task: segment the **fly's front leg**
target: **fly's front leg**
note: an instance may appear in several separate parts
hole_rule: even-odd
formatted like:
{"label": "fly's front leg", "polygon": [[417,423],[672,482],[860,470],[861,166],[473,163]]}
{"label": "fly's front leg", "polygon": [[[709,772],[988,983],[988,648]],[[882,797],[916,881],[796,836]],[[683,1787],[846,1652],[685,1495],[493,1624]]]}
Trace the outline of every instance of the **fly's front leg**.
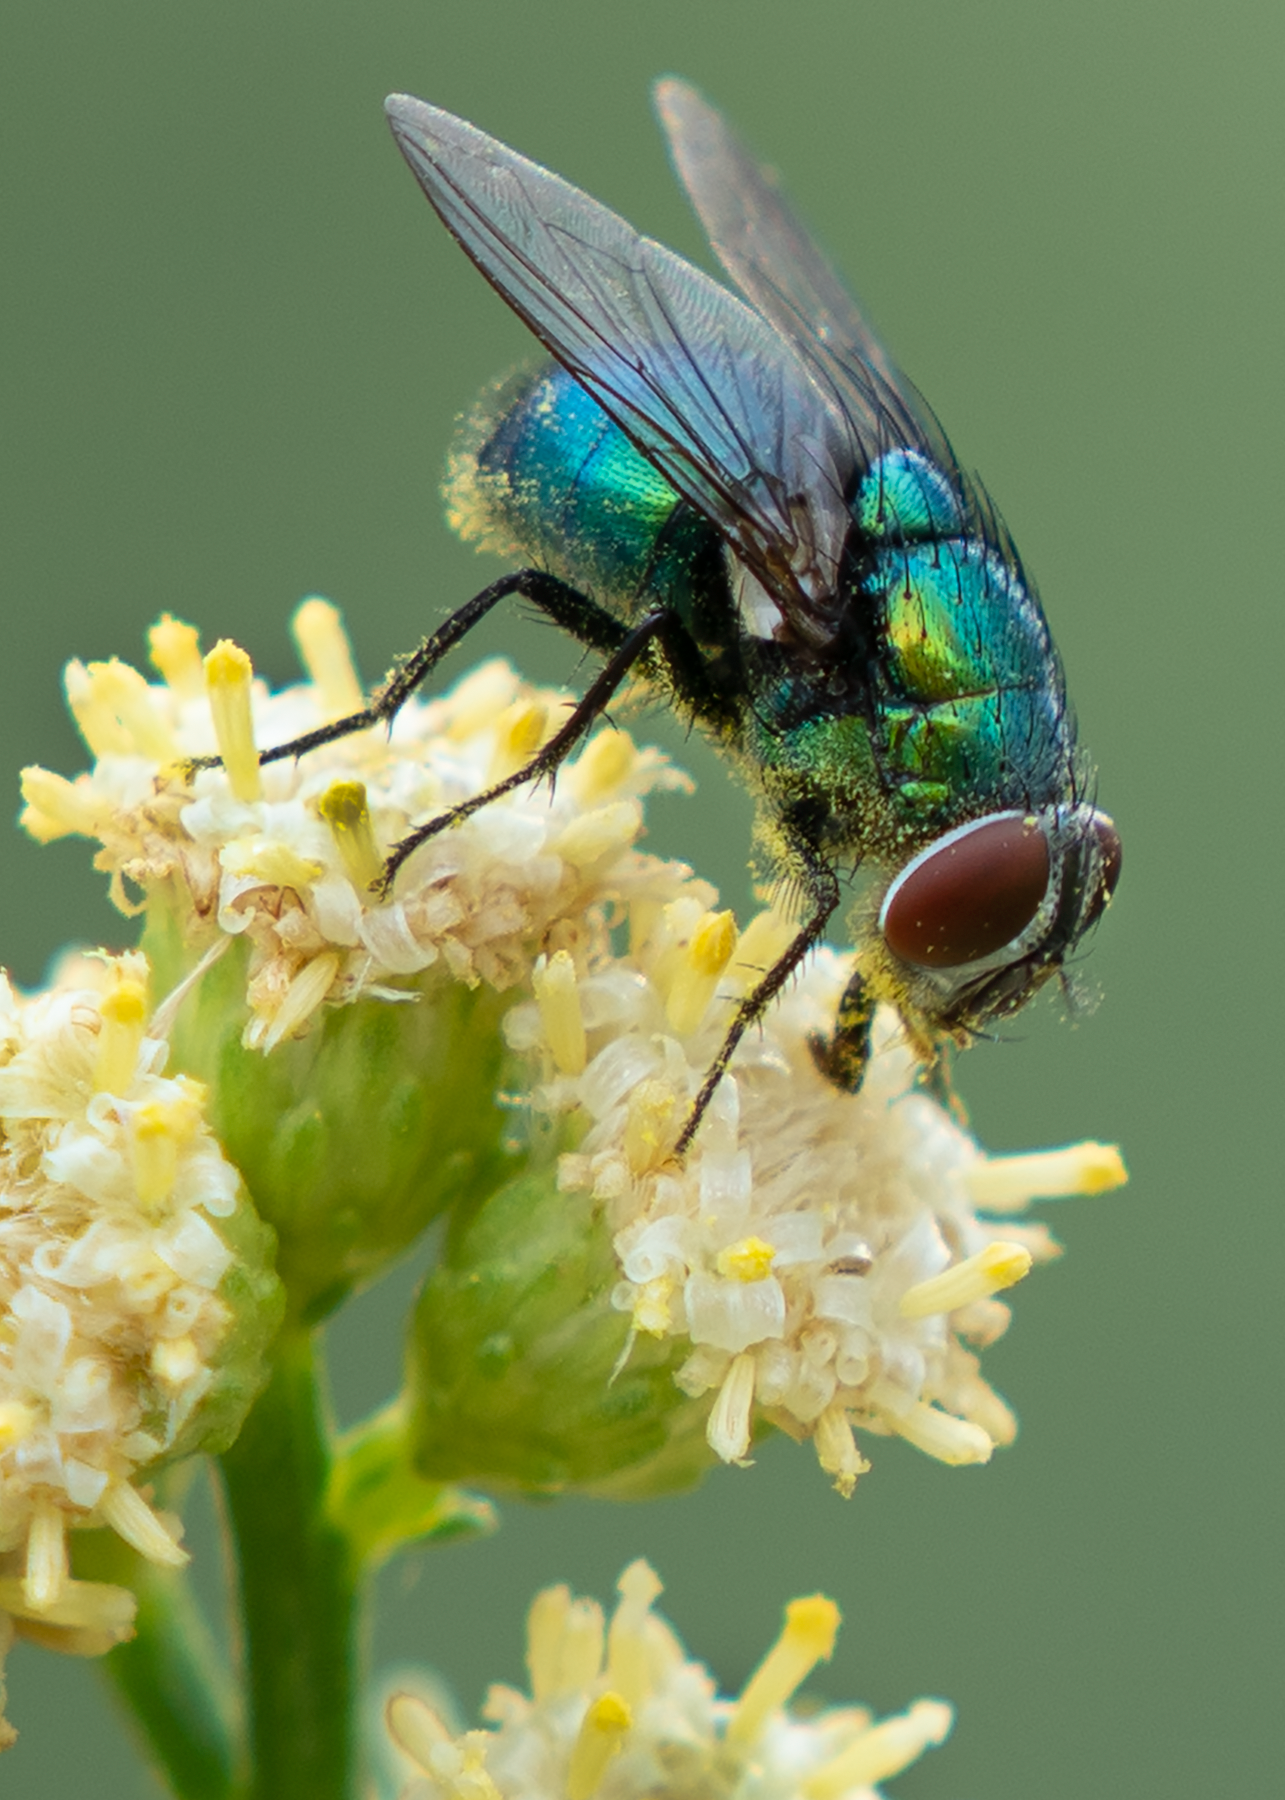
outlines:
{"label": "fly's front leg", "polygon": [[[562,726],[527,764],[497,784],[430,820],[399,842],[389,855],[378,889],[386,894],[400,866],[425,841],[479,811],[503,795],[544,776],[552,775],[605,709],[628,673],[654,641],[679,627],[667,609],[657,609],[627,630],[605,614],[599,615],[619,632],[619,639],[603,667]],[[600,610],[569,589],[557,598],[559,623],[568,605],[568,597],[599,614]]]}
{"label": "fly's front leg", "polygon": [[826,924],[840,902],[840,889],[834,872],[810,846],[800,845],[801,875],[811,903],[810,915],[788,947],[738,1008],[721,1047],[702,1084],[675,1147],[675,1154],[683,1156],[692,1142],[714,1092],[747,1029],[757,1021],[820,938]]}
{"label": "fly's front leg", "polygon": [[809,1047],[818,1069],[834,1087],[844,1092],[855,1093],[860,1089],[871,1054],[871,1029],[876,1008],[876,1000],[859,969],[853,972],[838,1003],[832,1035],[813,1034],[809,1039]]}
{"label": "fly's front leg", "polygon": [[[551,612],[560,601],[581,599],[573,589],[542,570],[526,569],[504,576],[457,609],[432,635],[390,675],[365,708],[260,753],[260,765],[295,757],[382,722],[391,721],[404,704],[441,661],[496,604],[512,595],[522,596]],[[193,771],[218,766],[221,760],[217,755],[193,758],[187,766]],[[591,647],[600,647],[596,639],[590,637]]]}

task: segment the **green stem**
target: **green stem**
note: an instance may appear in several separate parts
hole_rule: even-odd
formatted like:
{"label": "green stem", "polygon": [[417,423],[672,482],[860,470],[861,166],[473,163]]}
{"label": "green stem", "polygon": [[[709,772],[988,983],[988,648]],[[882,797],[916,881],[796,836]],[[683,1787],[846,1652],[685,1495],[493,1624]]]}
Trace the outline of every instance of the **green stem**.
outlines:
{"label": "green stem", "polygon": [[245,1800],[351,1800],[354,1788],[357,1605],[360,1577],[344,1535],[326,1517],[326,1492],[331,1460],[329,1428],[311,1333],[288,1328],[274,1349],[274,1374],[231,1449],[221,1458],[239,1567],[252,1769]]}
{"label": "green stem", "polygon": [[135,1638],[113,1650],[104,1663],[105,1673],[131,1713],[154,1760],[174,1792],[185,1800],[230,1800],[241,1794],[243,1751],[236,1698],[231,1678],[184,1572],[159,1568],[134,1552],[110,1531],[77,1534],[76,1564],[79,1577],[127,1586],[139,1600]]}

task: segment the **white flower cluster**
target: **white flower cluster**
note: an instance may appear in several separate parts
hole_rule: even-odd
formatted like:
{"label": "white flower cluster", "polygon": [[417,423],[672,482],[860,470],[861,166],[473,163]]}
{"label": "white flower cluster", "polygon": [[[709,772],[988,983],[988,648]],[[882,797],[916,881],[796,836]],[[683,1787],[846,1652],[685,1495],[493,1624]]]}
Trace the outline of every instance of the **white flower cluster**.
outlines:
{"label": "white flower cluster", "polygon": [[[372,893],[387,853],[411,828],[519,768],[561,724],[569,705],[566,695],[531,689],[503,661],[484,663],[440,700],[409,700],[393,722],[260,769],[256,750],[282,743],[361,706],[362,697],[334,607],[315,599],[299,608],[294,629],[311,681],[271,695],[236,646],[221,643],[201,662],[194,630],[167,618],[151,632],[152,656],[166,679],[154,684],[120,661],[67,669],[68,700],[96,766],[73,782],[36,767],[24,771],[25,826],[42,841],[74,831],[100,839],[118,905],[132,911],[131,887],[153,900],[173,884],[190,939],[245,935],[251,943],[247,1045],[264,1049],[304,1029],[321,1004],[346,1004],[366,994],[403,998],[405,980],[439,964],[454,980],[506,989],[525,978],[539,946],[576,946],[609,872],[612,891],[664,892],[665,865],[628,854],[642,827],[641,797],[657,788],[689,785],[656,751],[637,751],[625,734],[604,729],[560,771],[556,787],[516,792],[426,845],[403,868],[386,902]],[[225,764],[186,779],[183,761],[218,750]]]}
{"label": "white flower cluster", "polygon": [[389,1730],[408,1777],[400,1800],[680,1800],[715,1794],[726,1800],[874,1800],[878,1783],[898,1773],[949,1733],[953,1711],[940,1700],[919,1700],[907,1712],[876,1723],[865,1707],[828,1708],[791,1716],[786,1707],[817,1662],[830,1656],[838,1623],[838,1608],[819,1595],[790,1604],[783,1633],[737,1700],[721,1700],[705,1667],[688,1659],[672,1629],[650,1609],[662,1586],[645,1561],[626,1568],[619,1584],[620,1600],[608,1625],[597,1602],[573,1598],[563,1586],[539,1594],[528,1617],[529,1696],[506,1687],[492,1687],[483,1713],[495,1728],[454,1735],[424,1698],[406,1691],[395,1694],[386,1708]]}
{"label": "white flower cluster", "polygon": [[622,1275],[614,1299],[638,1332],[685,1341],[691,1349],[676,1378],[691,1396],[714,1392],[708,1440],[724,1461],[746,1459],[757,1415],[814,1444],[822,1466],[846,1495],[865,1467],[852,1428],[901,1436],[949,1464],[983,1461],[1017,1429],[1009,1409],[981,1377],[975,1351],[1004,1332],[1010,1310],[993,1296],[1057,1250],[1044,1225],[1013,1220],[1034,1197],[1103,1190],[1124,1179],[1118,1151],[1091,1144],[1024,1157],[987,1158],[953,1116],[917,1083],[920,1073],[891,1012],[877,1017],[871,1063],[859,1095],[838,1093],[819,1073],[811,1044],[830,1029],[850,965],[823,950],[742,1045],[683,1165],[668,1152],[739,999],[789,935],[789,924],[764,913],[738,939],[727,915],[711,915],[687,895],[633,925],[631,956],[581,973],[562,955],[536,970],[536,1000],[507,1015],[510,1042],[543,1057],[547,1076],[532,1102],[553,1114],[580,1108],[590,1125],[577,1152],[561,1159],[562,1185],[591,1191],[608,1212]]}
{"label": "white flower cluster", "polygon": [[179,1445],[208,1391],[234,1314],[218,1293],[235,1255],[217,1226],[243,1205],[237,1175],[204,1125],[200,1085],[164,1074],[168,1048],[161,1028],[148,1017],[145,959],[133,953],[116,959],[78,959],[52,990],[25,1001],[0,977],[0,1606],[30,1636],[92,1654],[128,1635],[133,1603],[121,1590],[69,1579],[67,1527],[108,1525],[146,1558],[175,1567],[187,1561],[173,1521],[156,1513],[133,1483],[139,1472]]}
{"label": "white flower cluster", "polygon": [[[530,976],[534,998],[507,1014],[508,1042],[543,1066],[531,1104],[583,1136],[561,1167],[563,1187],[590,1191],[607,1211],[622,1271],[616,1301],[638,1331],[686,1345],[679,1386],[711,1401],[708,1441],[725,1461],[745,1460],[760,1417],[814,1443],[822,1466],[846,1495],[865,1466],[853,1430],[897,1434],[951,1464],[983,1461],[1016,1430],[1011,1412],[980,1376],[976,1351],[1004,1331],[1010,1314],[994,1295],[1055,1250],[1044,1226],[1012,1221],[1034,1197],[1107,1189],[1125,1178],[1117,1151],[1093,1144],[1026,1158],[988,1159],[946,1108],[927,1093],[893,1014],[877,1020],[874,1054],[860,1094],[840,1094],[818,1072],[812,1043],[829,1030],[847,971],[834,953],[820,952],[741,1047],[681,1165],[671,1150],[737,1006],[798,927],[770,910],[741,932],[691,870],[637,852],[645,793],[684,780],[622,733],[602,729],[550,785],[517,790],[422,846],[403,866],[386,902],[373,893],[387,851],[412,828],[519,768],[559,724],[560,697],[528,688],[502,663],[484,664],[442,699],[407,703],[394,722],[260,769],[257,751],[359,707],[360,693],[333,607],[309,601],[294,624],[311,683],[270,697],[235,646],[220,645],[201,663],[192,629],[164,620],[151,637],[161,685],[116,662],[68,671],[69,698],[97,767],[73,783],[36,769],[26,772],[27,827],[44,838],[75,830],[99,837],[120,895],[129,881],[152,896],[176,885],[190,935],[245,934],[252,940],[246,1042],[264,1049],[304,1029],[322,1004],[405,997],[407,979],[430,967],[505,989]],[[176,761],[217,744],[224,763],[187,784]]]}

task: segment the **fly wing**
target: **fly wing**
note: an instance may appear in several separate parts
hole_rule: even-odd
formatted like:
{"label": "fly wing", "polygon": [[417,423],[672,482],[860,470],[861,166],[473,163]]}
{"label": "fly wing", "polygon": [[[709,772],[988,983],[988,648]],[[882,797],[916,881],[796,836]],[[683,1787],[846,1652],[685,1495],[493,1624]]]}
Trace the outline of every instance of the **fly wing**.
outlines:
{"label": "fly wing", "polygon": [[779,332],[736,296],[575,187],[462,120],[414,98],[393,95],[386,105],[397,142],[429,200],[466,253],[536,335],[679,493],[715,524],[794,626],[818,644],[831,637],[838,563],[850,521],[844,500],[859,454],[843,412],[817,387],[815,373]]}
{"label": "fly wing", "polygon": [[749,154],[722,117],[692,86],[669,77],[655,84],[655,103],[680,178],[721,263],[751,303],[799,349],[841,405],[863,445],[865,462],[897,442],[921,449],[946,471],[954,471],[954,456],[931,409],[893,363],[853,299],[780,190],[775,177]]}

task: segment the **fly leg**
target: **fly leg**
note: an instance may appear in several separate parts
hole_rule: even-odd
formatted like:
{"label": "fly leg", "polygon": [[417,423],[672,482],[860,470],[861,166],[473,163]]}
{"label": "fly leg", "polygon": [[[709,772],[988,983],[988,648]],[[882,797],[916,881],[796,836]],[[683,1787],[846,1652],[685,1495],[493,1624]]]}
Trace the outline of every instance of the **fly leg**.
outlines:
{"label": "fly leg", "polygon": [[809,1046],[817,1068],[835,1088],[848,1093],[857,1093],[863,1081],[871,1050],[871,1029],[876,1007],[876,1001],[859,969],[852,974],[839,1001],[832,1033],[827,1037],[818,1033],[810,1037]]}
{"label": "fly leg", "polygon": [[[591,648],[608,653],[618,648],[625,635],[625,628],[566,584],[538,569],[523,569],[500,578],[456,610],[415,652],[397,667],[362,710],[329,723],[260,753],[261,765],[297,756],[393,717],[453,647],[500,601],[515,594],[541,607]],[[218,766],[218,756],[193,758],[188,766],[193,770]]]}
{"label": "fly leg", "polygon": [[798,872],[812,905],[808,918],[781,957],[777,960],[738,1008],[718,1053],[703,1082],[674,1148],[679,1158],[686,1153],[700,1125],[703,1115],[745,1031],[756,1022],[817,942],[841,898],[838,881],[832,868],[808,845],[798,845],[800,861]]}
{"label": "fly leg", "polygon": [[[620,636],[604,665],[562,726],[527,764],[493,786],[428,821],[399,842],[389,854],[379,888],[387,893],[400,866],[422,843],[478,811],[506,793],[556,771],[569,753],[594,725],[629,672],[654,642],[682,634],[682,627],[668,610],[660,607],[645,615],[635,626],[625,629],[604,612],[601,616]],[[566,589],[547,609],[561,623],[567,623],[568,594],[584,609],[594,604]],[[538,596],[528,595],[543,604]]]}

